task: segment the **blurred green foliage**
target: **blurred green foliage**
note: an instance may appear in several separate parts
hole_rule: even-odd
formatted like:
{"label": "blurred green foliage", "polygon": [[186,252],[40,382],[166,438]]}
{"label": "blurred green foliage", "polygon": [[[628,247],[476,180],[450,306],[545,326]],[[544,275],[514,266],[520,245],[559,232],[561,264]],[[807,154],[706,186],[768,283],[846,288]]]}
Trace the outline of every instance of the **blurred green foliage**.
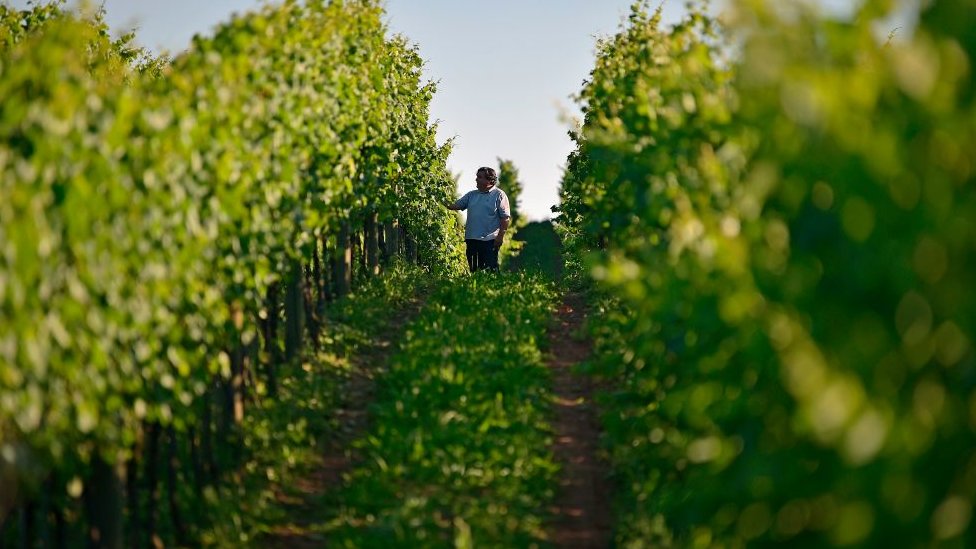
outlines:
{"label": "blurred green foliage", "polygon": [[976,145],[973,64],[976,55],[973,1],[936,2],[926,7],[913,34],[886,41],[876,30],[894,8],[889,1],[859,3],[851,20],[828,19],[803,2],[733,1],[722,29],[699,9],[669,30],[639,3],[619,33],[599,43],[597,64],[579,95],[586,118],[574,134],[578,149],[569,156],[558,220],[568,243],[606,294],[594,323],[601,372],[616,384],[604,399],[607,440],[619,486],[617,542],[622,546],[741,546],[747,544],[914,546],[935,544],[972,546],[976,524],[971,520],[976,482],[976,363],[973,352],[976,213],[973,155]]}
{"label": "blurred green foliage", "polygon": [[265,309],[268,288],[284,281],[292,263],[310,264],[313,244],[345,223],[357,224],[375,210],[381,223],[395,218],[417,241],[421,263],[433,271],[459,272],[464,264],[456,217],[437,205],[455,191],[444,164],[451,144],[438,146],[427,113],[434,85],[421,83],[421,58],[402,36],[388,37],[378,1],[311,1],[270,5],[221,24],[211,36],[195,36],[189,51],[172,60],[152,58],[133,46],[131,34],[112,41],[101,17],[76,15],[53,3],[20,10],[0,6],[0,257],[0,451],[1,513],[10,495],[31,490],[53,470],[85,478],[84,464],[97,452],[110,464],[129,458],[143,423],[171,425],[180,433],[197,424],[211,381],[229,377],[229,347],[255,342],[261,320],[279,313]]}
{"label": "blurred green foliage", "polygon": [[533,271],[542,273],[552,280],[560,279],[563,269],[563,257],[564,253],[559,237],[550,221],[528,222],[513,238],[523,243],[518,255],[510,259],[507,268],[513,271]]}

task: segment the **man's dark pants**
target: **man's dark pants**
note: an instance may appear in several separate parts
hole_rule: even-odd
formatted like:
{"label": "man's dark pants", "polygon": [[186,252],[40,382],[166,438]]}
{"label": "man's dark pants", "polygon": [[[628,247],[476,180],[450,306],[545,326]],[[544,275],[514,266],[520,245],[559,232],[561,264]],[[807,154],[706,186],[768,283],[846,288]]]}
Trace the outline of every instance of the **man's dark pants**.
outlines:
{"label": "man's dark pants", "polygon": [[466,239],[466,255],[470,271],[473,272],[480,270],[486,269],[494,271],[498,271],[498,249],[495,245],[494,240],[485,241],[474,239]]}

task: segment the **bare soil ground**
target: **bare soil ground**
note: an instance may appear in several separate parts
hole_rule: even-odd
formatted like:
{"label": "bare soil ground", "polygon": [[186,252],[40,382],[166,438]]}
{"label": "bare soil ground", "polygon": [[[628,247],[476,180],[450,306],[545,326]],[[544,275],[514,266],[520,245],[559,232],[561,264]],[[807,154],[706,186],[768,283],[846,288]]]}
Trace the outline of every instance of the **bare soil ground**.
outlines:
{"label": "bare soil ground", "polygon": [[611,545],[611,518],[608,467],[599,457],[600,424],[597,410],[593,401],[594,389],[590,376],[573,373],[572,368],[589,357],[591,350],[590,342],[578,337],[585,320],[584,301],[578,294],[568,294],[559,308],[549,335],[550,350],[547,362],[552,370],[556,407],[553,425],[556,435],[553,451],[562,467],[560,484],[552,510],[554,518],[550,526],[550,539],[556,547],[575,548],[605,548]]}

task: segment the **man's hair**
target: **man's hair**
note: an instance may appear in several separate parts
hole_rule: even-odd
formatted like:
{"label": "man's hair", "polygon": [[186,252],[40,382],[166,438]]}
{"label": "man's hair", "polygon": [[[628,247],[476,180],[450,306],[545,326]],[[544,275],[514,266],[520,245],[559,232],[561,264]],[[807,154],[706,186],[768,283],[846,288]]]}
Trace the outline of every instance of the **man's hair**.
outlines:
{"label": "man's hair", "polygon": [[496,173],[494,169],[490,167],[480,167],[477,171],[477,175],[481,175],[484,174],[487,178],[493,185],[497,183],[498,178]]}

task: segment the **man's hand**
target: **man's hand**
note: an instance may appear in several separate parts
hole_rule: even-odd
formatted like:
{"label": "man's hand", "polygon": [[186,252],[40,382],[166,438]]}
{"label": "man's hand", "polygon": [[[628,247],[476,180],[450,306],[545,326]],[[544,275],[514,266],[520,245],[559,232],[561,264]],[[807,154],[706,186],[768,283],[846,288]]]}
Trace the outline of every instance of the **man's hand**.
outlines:
{"label": "man's hand", "polygon": [[504,217],[500,219],[500,226],[499,231],[495,239],[495,248],[500,248],[504,241],[504,233],[508,230],[511,221],[510,217]]}
{"label": "man's hand", "polygon": [[442,203],[447,209],[457,211],[457,208],[455,207],[453,202],[445,199]]}

